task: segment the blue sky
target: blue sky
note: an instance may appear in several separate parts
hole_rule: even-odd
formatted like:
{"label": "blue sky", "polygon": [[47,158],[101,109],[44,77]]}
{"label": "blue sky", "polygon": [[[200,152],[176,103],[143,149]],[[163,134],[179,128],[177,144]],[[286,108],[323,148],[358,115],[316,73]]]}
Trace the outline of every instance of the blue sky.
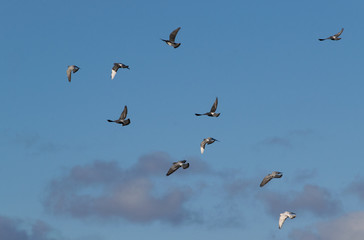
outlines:
{"label": "blue sky", "polygon": [[[0,98],[2,114],[0,121],[1,162],[0,175],[0,238],[15,240],[114,240],[122,238],[135,239],[240,239],[244,238],[309,240],[328,239],[362,239],[364,229],[359,220],[364,216],[363,136],[362,75],[363,1],[357,1],[184,1],[141,1],[2,1],[0,5],[1,33],[0,38],[2,83]],[[178,171],[169,177],[164,176],[171,163],[186,158],[191,164],[190,169]],[[197,117],[193,114],[209,110],[215,98],[219,98],[219,118]],[[182,43],[178,50],[168,46],[159,38],[166,38],[176,27],[182,27],[175,40]],[[126,104],[131,124],[124,127],[105,121],[117,118]],[[263,177],[274,170],[283,171],[283,178],[273,180],[263,188],[258,187]],[[294,211],[298,217],[287,221],[282,229],[278,229],[279,212]],[[130,65],[130,70],[120,69],[113,81],[109,78],[114,61]],[[199,144],[205,137],[213,137],[222,141],[207,146],[204,155],[200,154]],[[81,67],[69,83],[66,76],[67,66],[74,64]],[[317,41],[338,32],[345,27],[341,41]]]}

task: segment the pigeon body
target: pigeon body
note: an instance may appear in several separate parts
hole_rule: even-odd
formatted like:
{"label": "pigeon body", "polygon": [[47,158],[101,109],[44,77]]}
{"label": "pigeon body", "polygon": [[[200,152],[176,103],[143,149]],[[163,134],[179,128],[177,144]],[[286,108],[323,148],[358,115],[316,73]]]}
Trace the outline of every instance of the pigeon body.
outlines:
{"label": "pigeon body", "polygon": [[280,214],[279,223],[279,229],[281,229],[283,225],[283,224],[288,217],[291,219],[295,218],[296,216],[296,214],[292,212],[285,211],[285,212]]}
{"label": "pigeon body", "polygon": [[71,75],[72,73],[76,73],[80,68],[75,65],[71,65],[69,66],[68,67],[66,73],[67,73],[68,81],[71,82]]}
{"label": "pigeon body", "polygon": [[343,27],[340,32],[327,38],[321,39],[317,39],[320,41],[329,40],[327,39],[332,40],[336,40],[334,41],[339,40],[342,39],[338,37],[342,34],[342,33],[344,29]]}
{"label": "pigeon body", "polygon": [[281,178],[283,176],[282,173],[283,172],[273,171],[272,173],[267,175],[268,176],[265,176],[260,185],[260,187],[262,187],[270,181],[271,179],[276,178]]}
{"label": "pigeon body", "polygon": [[129,66],[126,65],[121,63],[114,63],[114,65],[112,69],[111,78],[113,80],[117,72],[120,68],[126,68],[130,70]]}
{"label": "pigeon body", "polygon": [[127,106],[125,106],[123,112],[121,114],[119,119],[115,120],[106,120],[109,122],[114,122],[119,124],[123,124],[121,125],[125,126],[130,124],[130,119],[125,119],[127,115]]}
{"label": "pigeon body", "polygon": [[211,137],[209,137],[205,139],[201,142],[200,146],[201,152],[202,155],[204,153],[205,147],[207,143],[208,145],[214,143],[215,141],[219,141],[218,140]]}
{"label": "pigeon body", "polygon": [[219,117],[220,113],[216,113],[218,103],[218,99],[216,96],[216,99],[214,103],[211,108],[210,112],[205,113],[201,114],[195,113],[196,116],[200,116],[205,115],[212,117]]}
{"label": "pigeon body", "polygon": [[170,169],[168,171],[166,175],[167,176],[171,175],[174,172],[181,167],[184,169],[187,169],[189,167],[189,163],[186,163],[186,160],[181,160],[183,161],[174,162]]}
{"label": "pigeon body", "polygon": [[175,43],[175,39],[178,32],[181,28],[182,27],[179,27],[172,32],[171,33],[169,37],[169,40],[160,39],[170,46],[174,46],[172,47],[177,48],[182,44],[180,43]]}

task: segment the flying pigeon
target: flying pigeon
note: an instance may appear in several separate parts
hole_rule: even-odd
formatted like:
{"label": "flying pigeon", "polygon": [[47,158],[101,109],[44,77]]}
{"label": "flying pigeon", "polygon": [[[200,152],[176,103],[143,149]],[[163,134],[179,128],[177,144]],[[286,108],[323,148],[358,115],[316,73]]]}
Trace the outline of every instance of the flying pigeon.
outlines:
{"label": "flying pigeon", "polygon": [[322,39],[318,39],[319,41],[323,41],[328,39],[333,40],[338,40],[342,39],[338,37],[342,34],[342,33],[344,29],[343,27],[340,32],[327,38]]}
{"label": "flying pigeon", "polygon": [[215,141],[219,141],[218,140],[211,137],[209,137],[205,139],[201,142],[200,146],[201,152],[202,155],[204,153],[205,147],[207,143],[208,145],[214,143]]}
{"label": "flying pigeon", "polygon": [[182,44],[180,43],[175,43],[175,39],[178,32],[181,28],[182,27],[179,27],[172,32],[171,33],[169,37],[169,40],[160,39],[170,46],[174,46],[172,47],[177,48]]}
{"label": "flying pigeon", "polygon": [[211,108],[210,112],[209,112],[202,114],[195,113],[196,116],[206,115],[212,117],[218,117],[220,114],[221,113],[217,113],[215,112],[217,108],[218,103],[218,99],[216,96],[216,99],[214,103]]}
{"label": "flying pigeon", "polygon": [[111,78],[113,80],[116,74],[120,67],[121,68],[126,68],[130,70],[129,66],[126,65],[121,63],[114,63],[114,65],[112,69]]}
{"label": "flying pigeon", "polygon": [[296,214],[292,212],[285,211],[285,212],[280,214],[279,223],[279,229],[281,229],[283,225],[283,224],[288,217],[291,219],[295,218],[296,216]]}
{"label": "flying pigeon", "polygon": [[119,119],[115,120],[106,120],[109,122],[114,122],[119,124],[123,124],[121,125],[125,126],[130,124],[130,119],[126,119],[125,121],[125,119],[127,115],[127,106],[125,106],[123,111],[120,116]]}
{"label": "flying pigeon", "polygon": [[170,169],[168,171],[166,175],[167,176],[171,175],[174,172],[181,167],[184,169],[187,169],[189,167],[189,163],[186,163],[186,160],[181,160],[183,161],[174,162]]}
{"label": "flying pigeon", "polygon": [[71,82],[71,75],[72,71],[74,73],[76,73],[80,68],[75,65],[72,65],[68,66],[66,73],[67,72],[68,81]]}
{"label": "flying pigeon", "polygon": [[270,174],[269,174],[266,176],[264,178],[260,184],[260,187],[262,187],[270,181],[271,179],[276,178],[281,178],[282,176],[282,172],[274,171]]}

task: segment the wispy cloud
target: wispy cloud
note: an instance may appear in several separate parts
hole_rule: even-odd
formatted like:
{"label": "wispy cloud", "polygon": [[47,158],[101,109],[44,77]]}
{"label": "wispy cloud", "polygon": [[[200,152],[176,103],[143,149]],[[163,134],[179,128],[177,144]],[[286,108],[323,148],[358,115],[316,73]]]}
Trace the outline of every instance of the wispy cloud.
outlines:
{"label": "wispy cloud", "polygon": [[281,147],[289,149],[293,148],[296,140],[304,138],[312,134],[314,132],[311,130],[296,130],[288,132],[288,133],[281,136],[274,136],[268,137],[256,143],[253,147],[256,150],[260,150],[264,147]]}
{"label": "wispy cloud", "polygon": [[257,194],[257,198],[266,204],[269,213],[275,216],[283,211],[292,211],[298,213],[308,212],[317,216],[332,216],[336,214],[341,211],[341,202],[335,199],[332,195],[328,190],[321,187],[313,185],[306,184],[301,192],[293,191],[283,192],[279,192],[265,191]]}
{"label": "wispy cloud", "polygon": [[61,151],[67,147],[63,144],[58,144],[53,141],[45,139],[36,133],[24,132],[15,132],[3,131],[2,136],[1,142],[5,145],[9,145],[18,146],[21,150],[26,152],[28,154],[35,156],[43,154],[54,153]]}
{"label": "wispy cloud", "polygon": [[18,219],[14,219],[2,216],[0,216],[0,239],[5,240],[58,240],[65,239],[54,235],[56,235],[52,228],[49,225],[42,221],[37,221],[28,225],[23,221]]}
{"label": "wispy cloud", "polygon": [[332,220],[330,220],[323,222],[317,223],[309,228],[303,229],[297,229],[292,231],[289,235],[290,239],[297,240],[327,240],[325,239],[334,240],[362,240],[364,235],[364,227],[362,219],[364,218],[364,211],[358,212],[353,212]]}
{"label": "wispy cloud", "polygon": [[350,184],[349,185],[344,191],[355,195],[362,201],[364,201],[364,190],[363,192],[364,186],[364,179],[358,177]]}

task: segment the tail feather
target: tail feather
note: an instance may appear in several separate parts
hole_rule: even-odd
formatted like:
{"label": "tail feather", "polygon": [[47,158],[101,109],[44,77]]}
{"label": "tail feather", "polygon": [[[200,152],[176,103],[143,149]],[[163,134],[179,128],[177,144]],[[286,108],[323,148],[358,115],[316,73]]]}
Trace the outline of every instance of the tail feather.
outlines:
{"label": "tail feather", "polygon": [[323,41],[327,39],[318,39],[319,41]]}
{"label": "tail feather", "polygon": [[195,113],[196,116],[202,116],[204,114],[201,114]]}
{"label": "tail feather", "polygon": [[115,122],[112,120],[106,120],[109,122]]}
{"label": "tail feather", "polygon": [[215,117],[219,117],[220,115],[220,113],[216,113]]}
{"label": "tail feather", "polygon": [[189,163],[186,163],[182,165],[183,169],[187,169],[189,167]]}

